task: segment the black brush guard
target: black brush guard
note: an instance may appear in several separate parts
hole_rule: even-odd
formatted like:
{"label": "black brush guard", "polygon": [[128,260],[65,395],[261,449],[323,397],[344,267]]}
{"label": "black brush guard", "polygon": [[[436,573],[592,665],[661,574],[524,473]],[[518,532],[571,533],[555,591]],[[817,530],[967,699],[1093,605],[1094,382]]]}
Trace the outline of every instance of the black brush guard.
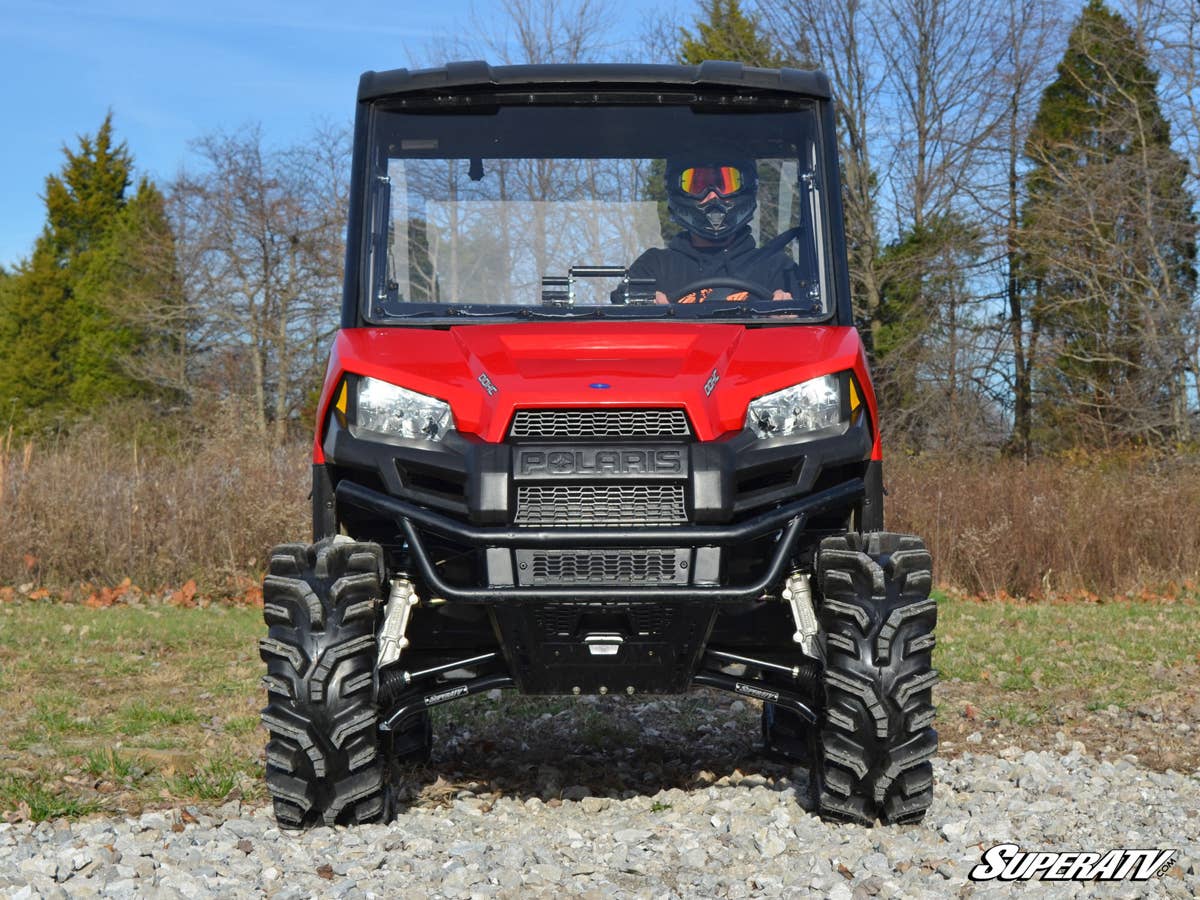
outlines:
{"label": "black brush guard", "polygon": [[[864,496],[864,481],[856,478],[730,525],[612,528],[544,528],[477,526],[347,480],[335,488],[338,506],[352,506],[394,521],[405,539],[412,562],[433,596],[458,603],[487,604],[501,642],[502,659],[494,659],[477,678],[448,682],[439,677],[417,678],[392,700],[384,689],[385,729],[393,728],[418,711],[489,689],[513,687],[527,694],[681,693],[696,684],[778,704],[814,722],[811,686],[775,673],[771,685],[751,675],[736,677],[720,672],[722,652],[707,645],[717,607],[722,603],[757,600],[771,593],[787,575],[807,520],[816,515],[848,508]],[[730,547],[768,535],[779,534],[769,561],[755,580],[741,584],[621,585],[581,585],[528,587],[464,586],[452,584],[441,575],[426,545],[426,532],[481,550],[562,547]],[[548,635],[537,628],[538,605],[557,604],[592,608],[657,602],[670,602],[678,612],[673,625],[658,633],[639,635],[626,633],[618,656],[590,657],[583,635]],[[744,661],[762,674],[781,667],[745,657]]]}
{"label": "black brush guard", "polygon": [[[335,492],[338,504],[352,506],[395,521],[404,536],[413,561],[430,591],[437,597],[461,603],[558,602],[629,599],[634,594],[641,601],[743,601],[761,597],[786,576],[786,570],[807,520],[814,515],[849,508],[865,496],[864,480],[856,478],[731,525],[694,525],[663,527],[547,528],[476,526],[350,481],[339,482]],[[735,545],[782,531],[766,569],[754,581],[738,585],[694,584],[672,586],[625,584],[618,585],[522,586],[462,586],[449,583],[438,571],[422,537],[422,530],[440,534],[470,547],[528,549],[598,547],[608,548],[651,547],[697,548]]]}

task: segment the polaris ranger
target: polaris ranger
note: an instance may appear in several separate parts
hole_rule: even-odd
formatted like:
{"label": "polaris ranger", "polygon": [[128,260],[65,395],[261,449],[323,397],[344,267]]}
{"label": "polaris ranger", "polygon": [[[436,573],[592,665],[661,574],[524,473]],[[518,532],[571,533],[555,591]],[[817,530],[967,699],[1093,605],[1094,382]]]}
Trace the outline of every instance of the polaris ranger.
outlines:
{"label": "polaris ranger", "polygon": [[852,314],[840,202],[833,106],[827,77],[818,72],[756,69],[733,63],[492,67],[472,61],[423,71],[367,72],[359,86],[341,323],[321,394],[313,453],[313,542],[275,548],[264,583],[267,780],[278,821],[289,827],[378,821],[391,815],[389,776],[394,763],[425,760],[431,752],[430,707],[493,688],[545,695],[681,693],[702,685],[762,701],[765,747],[810,766],[813,801],[821,815],[863,824],[921,819],[932,799],[934,603],[929,556],[919,538],[883,532],[882,456],[875,394]]}

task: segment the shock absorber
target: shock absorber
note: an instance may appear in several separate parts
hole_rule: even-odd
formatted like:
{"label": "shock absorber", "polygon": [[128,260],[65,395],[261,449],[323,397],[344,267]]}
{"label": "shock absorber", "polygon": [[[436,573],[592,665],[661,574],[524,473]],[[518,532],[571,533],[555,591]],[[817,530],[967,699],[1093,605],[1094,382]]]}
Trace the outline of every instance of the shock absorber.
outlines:
{"label": "shock absorber", "polygon": [[812,659],[824,660],[823,648],[818,640],[819,626],[814,609],[809,574],[801,572],[795,572],[787,578],[782,595],[783,599],[789,602],[796,629],[793,635],[793,642],[800,644],[802,651]]}
{"label": "shock absorber", "polygon": [[403,649],[409,646],[406,631],[412,611],[419,602],[419,598],[411,581],[404,574],[391,579],[389,596],[385,609],[383,623],[378,636],[378,648],[377,669],[382,669],[397,662]]}

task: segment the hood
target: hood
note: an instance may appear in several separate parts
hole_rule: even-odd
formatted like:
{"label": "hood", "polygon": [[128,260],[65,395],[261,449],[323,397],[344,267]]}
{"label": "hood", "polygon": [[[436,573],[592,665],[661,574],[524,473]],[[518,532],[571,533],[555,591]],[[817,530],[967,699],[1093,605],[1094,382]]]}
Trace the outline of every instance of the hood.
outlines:
{"label": "hood", "polygon": [[400,327],[345,329],[339,332],[331,358],[323,395],[325,405],[343,374],[349,372],[382,379],[445,400],[451,405],[458,429],[492,442],[500,441],[516,408],[621,407],[685,407],[701,441],[742,428],[748,403],[756,397],[817,376],[847,369],[860,370],[860,382],[867,383],[861,342],[853,328],[824,326],[762,327],[710,323],[564,322],[456,326],[445,330]]}

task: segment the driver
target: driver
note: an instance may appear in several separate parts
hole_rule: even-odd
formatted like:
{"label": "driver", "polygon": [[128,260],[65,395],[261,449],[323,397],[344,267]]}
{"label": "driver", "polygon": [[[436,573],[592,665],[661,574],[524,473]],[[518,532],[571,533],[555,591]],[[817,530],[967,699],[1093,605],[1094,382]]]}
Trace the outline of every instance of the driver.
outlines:
{"label": "driver", "polygon": [[628,269],[629,278],[654,278],[656,303],[692,303],[719,300],[742,301],[750,298],[749,292],[734,288],[706,287],[678,296],[683,287],[709,279],[742,279],[772,290],[771,300],[790,300],[803,281],[797,264],[780,249],[763,253],[757,249],[749,225],[757,206],[757,175],[754,161],[727,157],[708,161],[669,159],[665,173],[670,216],[685,229],[670,240],[665,248],[648,248]]}

